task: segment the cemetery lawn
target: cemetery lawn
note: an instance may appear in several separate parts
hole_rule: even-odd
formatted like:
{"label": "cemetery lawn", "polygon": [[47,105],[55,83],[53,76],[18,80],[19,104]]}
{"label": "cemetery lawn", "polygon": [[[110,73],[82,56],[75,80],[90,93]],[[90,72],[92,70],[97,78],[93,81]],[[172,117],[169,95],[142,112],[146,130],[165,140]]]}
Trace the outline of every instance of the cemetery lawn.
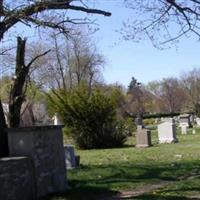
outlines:
{"label": "cemetery lawn", "polygon": [[152,147],[143,149],[134,147],[135,143],[134,137],[129,138],[127,142],[127,146],[123,148],[113,149],[91,150],[76,150],[76,154],[80,155],[81,159],[81,166],[77,169],[68,171],[68,181],[70,189],[66,191],[66,194],[47,197],[48,200],[70,200],[74,199],[81,200],[87,199],[88,200],[97,199],[104,200],[115,199],[113,197],[117,197],[116,199],[156,200],[187,200],[191,199],[195,200],[200,199],[200,129],[196,129],[196,135],[192,135],[191,129],[189,135],[182,135],[178,134],[179,143],[171,144],[157,144],[157,137],[155,132],[152,133],[153,145]]}

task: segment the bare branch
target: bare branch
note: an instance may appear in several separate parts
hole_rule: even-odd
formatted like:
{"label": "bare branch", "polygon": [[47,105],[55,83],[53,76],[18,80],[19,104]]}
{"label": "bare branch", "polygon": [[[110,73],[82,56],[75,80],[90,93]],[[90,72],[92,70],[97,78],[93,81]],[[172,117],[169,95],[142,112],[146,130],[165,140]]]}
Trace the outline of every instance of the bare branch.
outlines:
{"label": "bare branch", "polygon": [[[22,22],[25,18],[27,21],[26,25],[28,25],[30,21],[31,22],[38,24],[42,22],[43,24],[41,25],[51,27],[55,27],[55,25],[51,23],[53,22],[47,20],[47,21],[43,22],[34,18],[33,17],[34,14],[38,14],[44,12],[44,11],[57,10],[71,10],[80,11],[85,13],[96,14],[107,16],[111,16],[111,13],[102,10],[96,9],[92,9],[87,7],[81,6],[71,5],[69,4],[75,1],[73,0],[68,0],[60,2],[54,1],[46,1],[36,2],[19,8],[15,8],[11,10],[6,11],[3,7],[3,2],[2,0],[0,1],[1,15],[3,19],[3,20],[0,21],[0,41],[3,37],[5,32],[9,30],[12,27],[19,22]],[[62,30],[61,26],[57,27],[57,28]],[[65,22],[70,22],[70,20],[66,20]]]}
{"label": "bare branch", "polygon": [[183,1],[173,0],[158,0],[152,1],[146,0],[142,1],[138,0],[133,1],[129,0],[124,0],[126,6],[134,11],[133,16],[135,17],[135,21],[129,21],[125,22],[121,32],[125,39],[130,40],[139,41],[145,38],[152,40],[153,45],[159,47],[164,44],[178,42],[180,38],[184,36],[195,35],[200,40],[200,0],[187,0]]}
{"label": "bare branch", "polygon": [[32,59],[26,67],[29,68],[30,68],[30,67],[35,61],[41,57],[42,57],[49,53],[51,50],[49,50],[45,52],[39,55],[38,55]]}

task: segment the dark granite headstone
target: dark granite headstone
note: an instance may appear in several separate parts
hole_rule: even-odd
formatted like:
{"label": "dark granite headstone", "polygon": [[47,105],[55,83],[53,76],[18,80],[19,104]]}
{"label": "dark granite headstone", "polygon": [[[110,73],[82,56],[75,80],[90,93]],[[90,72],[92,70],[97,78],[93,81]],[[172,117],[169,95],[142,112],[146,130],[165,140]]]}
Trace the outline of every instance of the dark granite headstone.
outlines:
{"label": "dark granite headstone", "polygon": [[148,147],[152,145],[151,142],[151,131],[147,129],[140,129],[142,130],[138,130],[136,134],[136,147]]}

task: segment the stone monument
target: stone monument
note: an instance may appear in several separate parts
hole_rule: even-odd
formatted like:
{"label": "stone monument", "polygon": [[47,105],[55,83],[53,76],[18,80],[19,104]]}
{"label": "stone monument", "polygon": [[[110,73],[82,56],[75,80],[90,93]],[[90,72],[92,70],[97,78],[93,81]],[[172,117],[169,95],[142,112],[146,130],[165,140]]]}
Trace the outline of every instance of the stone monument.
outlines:
{"label": "stone monument", "polygon": [[183,134],[187,134],[187,127],[189,127],[185,124],[182,124],[181,129],[181,133]]}
{"label": "stone monument", "polygon": [[34,127],[16,128],[8,129],[9,148],[10,152],[10,156],[26,156],[30,158],[33,164],[34,168],[34,174],[36,182],[35,185],[36,185],[37,197],[44,196],[51,193],[57,193],[65,191],[67,187],[67,173],[66,168],[64,151],[62,130],[62,126],[45,126],[41,127]]}
{"label": "stone monument", "polygon": [[151,142],[151,131],[147,129],[139,129],[141,130],[137,130],[136,137],[136,147],[148,147],[152,145]]}
{"label": "stone monument", "polygon": [[198,116],[196,119],[196,123],[199,128],[200,126],[200,118]]}
{"label": "stone monument", "polygon": [[74,147],[71,145],[65,145],[64,148],[65,153],[65,157],[66,165],[67,169],[71,169],[75,168],[79,165],[80,159],[80,157],[76,155],[75,156]]}
{"label": "stone monument", "polygon": [[177,142],[176,133],[176,126],[174,120],[175,119],[170,119],[172,120],[169,120],[158,125],[158,135],[159,143],[172,143]]}
{"label": "stone monument", "polygon": [[151,131],[147,129],[145,129],[143,122],[142,116],[140,115],[139,114],[135,120],[136,126],[137,126],[136,139],[136,147],[148,147],[152,145],[151,142]]}

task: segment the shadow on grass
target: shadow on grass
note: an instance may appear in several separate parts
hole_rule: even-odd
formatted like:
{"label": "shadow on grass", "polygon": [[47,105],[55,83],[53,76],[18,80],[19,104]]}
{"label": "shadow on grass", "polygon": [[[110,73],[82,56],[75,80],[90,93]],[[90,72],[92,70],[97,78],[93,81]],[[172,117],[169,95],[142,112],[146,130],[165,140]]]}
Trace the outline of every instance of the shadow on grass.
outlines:
{"label": "shadow on grass", "polygon": [[[68,172],[68,179],[69,185],[71,189],[67,190],[65,194],[60,194],[48,197],[41,200],[87,200],[100,199],[96,197],[103,196],[109,197],[114,196],[117,192],[113,191],[113,188],[118,188],[117,190],[129,189],[133,190],[137,187],[143,185],[149,184],[158,183],[162,181],[171,181],[172,183],[181,180],[187,180],[189,174],[192,172],[193,176],[194,176],[200,172],[200,161],[195,161],[191,162],[185,162],[173,163],[173,165],[168,163],[157,164],[149,163],[139,163],[141,164],[132,163],[109,165],[98,165],[82,166],[77,169]],[[176,199],[190,200],[184,197],[172,196],[167,195],[165,196],[157,194],[147,194],[133,198],[140,200],[178,200]],[[200,191],[199,187],[194,189],[197,191]],[[187,190],[187,188],[181,188],[179,189]],[[173,191],[165,191],[168,192],[177,192],[172,190]],[[180,193],[180,190],[176,191]],[[184,178],[185,174],[187,176]]]}
{"label": "shadow on grass", "polygon": [[188,198],[183,196],[171,195],[165,195],[167,196],[160,195],[146,194],[148,195],[143,195],[136,197],[123,198],[120,200],[132,200],[130,199],[139,200],[200,200],[200,198]]}
{"label": "shadow on grass", "polygon": [[[93,183],[99,185],[107,183],[126,182],[135,182],[147,180],[146,181],[157,179],[155,180],[172,181],[179,181],[181,176],[184,180],[184,176],[189,177],[191,172],[193,176],[200,175],[200,161],[195,161],[193,162],[184,162],[180,163],[163,164],[155,165],[151,163],[149,164],[141,163],[143,164],[131,164],[131,163],[115,165],[103,165],[81,166],[78,170],[70,171],[71,175],[70,184],[74,184],[77,181],[80,185],[84,185],[88,183],[93,184]],[[84,175],[84,179],[78,177],[79,173]],[[77,176],[72,176],[76,174]]]}
{"label": "shadow on grass", "polygon": [[[195,183],[195,178],[193,182],[193,180],[186,180],[182,182],[175,182],[174,184],[166,186],[168,188],[164,187],[157,190],[151,191],[150,193],[146,193],[141,195],[136,196],[138,197],[120,198],[122,199],[126,199],[143,200],[147,200],[145,199],[152,200],[154,199],[159,200],[200,200],[200,186],[199,188],[200,183],[198,182],[197,186]],[[196,180],[197,181],[198,177]]]}
{"label": "shadow on grass", "polygon": [[94,200],[99,199],[102,195],[103,193],[103,196],[110,197],[114,196],[118,193],[113,191],[112,191],[106,188],[95,187],[89,186],[85,186],[87,187],[82,186],[82,187],[68,189],[65,193],[59,194],[53,194],[40,199],[38,200]]}

